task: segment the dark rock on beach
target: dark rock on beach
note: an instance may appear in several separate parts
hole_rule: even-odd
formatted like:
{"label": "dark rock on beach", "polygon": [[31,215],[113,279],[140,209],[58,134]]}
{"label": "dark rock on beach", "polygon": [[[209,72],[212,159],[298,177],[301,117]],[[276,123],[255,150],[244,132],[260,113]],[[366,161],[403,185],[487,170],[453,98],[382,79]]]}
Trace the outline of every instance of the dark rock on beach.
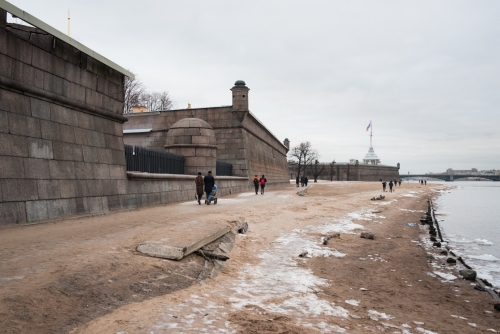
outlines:
{"label": "dark rock on beach", "polygon": [[459,274],[463,276],[464,279],[469,280],[475,280],[477,275],[476,271],[475,271],[471,269],[464,269],[459,271]]}
{"label": "dark rock on beach", "polygon": [[441,247],[441,243],[439,242],[435,242],[434,241],[433,246],[440,248]]}
{"label": "dark rock on beach", "polygon": [[443,251],[442,250],[440,254],[444,255],[448,255],[448,251],[444,250]]}
{"label": "dark rock on beach", "polygon": [[498,303],[494,305],[494,309],[498,311],[500,311],[500,303]]}
{"label": "dark rock on beach", "polygon": [[248,224],[246,221],[240,228],[239,230],[238,228],[238,233],[243,234],[245,234],[247,232],[248,228]]}
{"label": "dark rock on beach", "polygon": [[449,259],[448,257],[446,262],[452,264],[456,264],[457,260],[456,262],[456,259],[450,257]]}
{"label": "dark rock on beach", "polygon": [[370,233],[366,232],[362,232],[360,236],[361,238],[370,239],[374,239],[374,235]]}

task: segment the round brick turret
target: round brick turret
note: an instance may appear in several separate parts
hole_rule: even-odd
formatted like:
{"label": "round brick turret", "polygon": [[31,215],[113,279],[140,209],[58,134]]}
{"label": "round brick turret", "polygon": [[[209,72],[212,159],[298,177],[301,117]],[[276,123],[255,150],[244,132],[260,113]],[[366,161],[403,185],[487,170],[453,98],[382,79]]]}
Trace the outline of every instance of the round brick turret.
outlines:
{"label": "round brick turret", "polygon": [[186,118],[178,121],[169,128],[167,135],[167,140],[165,148],[168,152],[184,155],[185,159],[184,168],[184,173],[188,175],[195,175],[199,172],[205,174],[210,170],[215,176],[217,150],[215,134],[212,127],[204,120],[196,118]]}

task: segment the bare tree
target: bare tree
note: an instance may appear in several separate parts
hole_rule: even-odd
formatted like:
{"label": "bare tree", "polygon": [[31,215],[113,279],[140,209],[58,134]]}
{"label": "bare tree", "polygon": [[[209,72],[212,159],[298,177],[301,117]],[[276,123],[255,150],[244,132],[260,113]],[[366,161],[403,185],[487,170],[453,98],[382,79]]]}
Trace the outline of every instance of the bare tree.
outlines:
{"label": "bare tree", "polygon": [[132,107],[140,105],[141,96],[144,94],[145,90],[143,83],[137,77],[134,79],[132,79],[126,76],[125,75],[124,90],[124,108],[123,112],[128,113],[132,112]]}
{"label": "bare tree", "polygon": [[133,79],[125,76],[124,91],[125,89],[124,109],[123,113],[128,113],[132,112],[132,107],[137,106],[146,106],[148,111],[158,111],[169,110],[173,108],[174,104],[168,92],[167,91],[161,92],[147,92],[144,85],[137,77]]}
{"label": "bare tree", "polygon": [[322,173],[321,172],[324,170],[325,166],[324,164],[321,165],[321,169],[319,169],[318,164],[319,166],[319,161],[316,159],[315,158],[314,165],[312,164],[311,163],[310,167],[314,180],[315,184],[317,181],[318,176]]}
{"label": "bare tree", "polygon": [[302,143],[292,148],[289,152],[290,159],[288,161],[290,165],[295,166],[297,174],[300,178],[301,172],[304,176],[306,171],[307,166],[313,165],[313,163],[319,156],[317,151],[313,149],[311,143],[308,141]]}
{"label": "bare tree", "polygon": [[146,106],[148,111],[159,111],[170,110],[173,106],[173,102],[170,97],[168,92],[164,91],[165,92],[147,92],[143,93],[140,97],[140,104]]}

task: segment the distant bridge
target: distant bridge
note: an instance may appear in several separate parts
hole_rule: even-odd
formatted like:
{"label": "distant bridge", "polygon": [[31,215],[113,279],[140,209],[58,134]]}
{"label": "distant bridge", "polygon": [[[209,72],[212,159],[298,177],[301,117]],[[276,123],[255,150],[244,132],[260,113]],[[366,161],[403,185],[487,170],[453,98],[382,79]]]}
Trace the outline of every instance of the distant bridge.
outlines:
{"label": "distant bridge", "polygon": [[400,179],[407,178],[429,178],[438,179],[446,181],[452,181],[463,178],[477,178],[488,179],[494,181],[500,181],[500,175],[495,175],[473,174],[410,174],[406,175],[404,174],[400,174]]}

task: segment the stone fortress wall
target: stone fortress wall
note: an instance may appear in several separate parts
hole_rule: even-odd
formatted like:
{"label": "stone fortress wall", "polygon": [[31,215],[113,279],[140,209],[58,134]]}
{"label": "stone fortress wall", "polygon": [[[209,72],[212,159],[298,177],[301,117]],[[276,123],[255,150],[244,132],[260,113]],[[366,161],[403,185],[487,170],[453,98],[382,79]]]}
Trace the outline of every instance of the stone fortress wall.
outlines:
{"label": "stone fortress wall", "polygon": [[[400,180],[399,169],[397,166],[374,165],[366,164],[359,164],[339,163],[334,165],[332,170],[331,164],[326,163],[320,163],[318,167],[319,171],[323,165],[325,167],[317,179],[325,180],[344,181],[375,181],[384,180],[382,181],[396,180]],[[314,178],[311,170],[308,167],[306,174],[311,183]],[[290,167],[290,173],[291,179],[295,179],[297,175],[293,167]]]}
{"label": "stone fortress wall", "polygon": [[[233,176],[249,177],[249,188],[252,176],[265,174],[269,185],[285,184],[289,183],[286,156],[288,148],[271,133],[248,109],[248,88],[243,85],[233,87],[233,94],[242,89],[245,101],[240,101],[233,97],[233,105],[225,107],[203,108],[194,108],[148,113],[125,114],[129,120],[124,126],[125,133],[124,138],[125,143],[131,145],[137,145],[153,149],[163,150],[167,140],[168,129],[176,122],[190,116],[204,120],[213,128],[217,141],[217,159],[226,162],[233,164]],[[128,132],[142,130],[148,132],[132,133]],[[203,174],[208,171],[200,170]]]}
{"label": "stone fortress wall", "polygon": [[[152,179],[148,174],[126,173],[122,123],[128,119],[122,116],[124,95],[123,88],[124,74],[86,54],[79,49],[39,29],[6,23],[6,12],[0,8],[0,142],[0,224],[22,223],[80,214],[100,214],[110,211],[193,199],[195,190],[194,177],[186,175],[170,175]],[[247,188],[248,178],[224,177],[219,179],[222,194],[238,192]]]}

